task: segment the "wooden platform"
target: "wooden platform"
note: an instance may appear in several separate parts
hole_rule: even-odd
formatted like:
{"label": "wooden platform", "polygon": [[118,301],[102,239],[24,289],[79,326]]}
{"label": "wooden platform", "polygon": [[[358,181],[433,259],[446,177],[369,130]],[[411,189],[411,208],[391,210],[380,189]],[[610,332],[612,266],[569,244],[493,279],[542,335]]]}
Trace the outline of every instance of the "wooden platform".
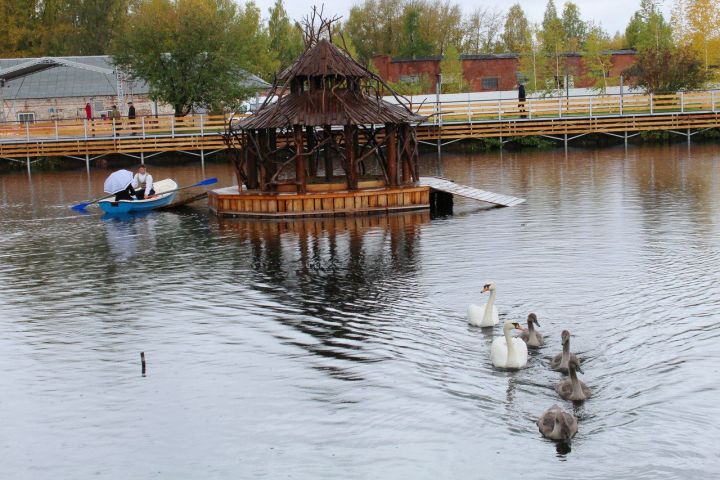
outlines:
{"label": "wooden platform", "polygon": [[430,187],[426,186],[363,189],[355,191],[346,191],[310,192],[305,194],[289,193],[272,193],[256,191],[239,191],[237,186],[211,190],[208,195],[208,203],[211,211],[219,216],[260,217],[290,217],[323,216],[368,214],[420,209],[430,209]]}
{"label": "wooden platform", "polygon": [[501,206],[514,206],[522,203],[526,201],[525,199],[491,192],[459,184],[446,179],[435,177],[420,177],[419,185],[430,187],[435,190],[441,191],[452,194]]}

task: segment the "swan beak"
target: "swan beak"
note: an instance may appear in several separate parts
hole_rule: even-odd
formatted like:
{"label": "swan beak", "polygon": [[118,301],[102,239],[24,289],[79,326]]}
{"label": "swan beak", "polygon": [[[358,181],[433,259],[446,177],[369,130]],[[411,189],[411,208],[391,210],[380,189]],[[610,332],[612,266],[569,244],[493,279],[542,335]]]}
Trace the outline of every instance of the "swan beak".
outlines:
{"label": "swan beak", "polygon": [[482,289],[481,293],[484,293],[488,291],[490,289],[486,286]]}
{"label": "swan beak", "polygon": [[534,321],[534,322],[539,328],[540,326],[540,325],[538,321],[537,320],[536,318]]}
{"label": "swan beak", "polygon": [[584,374],[584,372],[580,366],[579,365],[576,367],[576,371]]}

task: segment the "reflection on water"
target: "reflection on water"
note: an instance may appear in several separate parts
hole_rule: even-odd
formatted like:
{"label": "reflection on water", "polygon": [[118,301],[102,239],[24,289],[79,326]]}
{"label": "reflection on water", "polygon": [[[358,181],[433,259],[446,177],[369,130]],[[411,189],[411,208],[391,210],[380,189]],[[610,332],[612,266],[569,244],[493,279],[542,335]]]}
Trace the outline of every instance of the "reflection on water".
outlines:
{"label": "reflection on water", "polygon": [[[445,153],[443,159],[422,158],[421,169],[481,188],[526,197],[527,203],[515,208],[486,210],[469,201],[457,200],[455,216],[431,220],[426,212],[369,217],[267,221],[212,218],[203,205],[138,217],[104,218],[100,214],[76,215],[67,206],[94,197],[102,188],[105,171],[19,174],[0,176],[0,381],[4,387],[0,402],[0,448],[4,477],[16,479],[96,478],[472,478],[478,475],[531,478],[710,478],[720,467],[715,451],[696,447],[718,441],[716,409],[720,287],[718,146],[682,147],[466,155]],[[479,292],[487,279],[497,282],[500,318],[524,321],[529,311],[537,312],[548,346],[530,354],[528,368],[515,372],[493,370],[488,353],[493,337],[502,333],[468,327],[464,316],[467,303],[483,303]],[[549,359],[560,350],[560,331],[571,330],[573,350],[581,357],[593,398],[578,406],[560,401],[552,387],[561,377],[548,369]],[[535,417],[555,402],[579,416],[579,433],[569,448],[540,438]],[[209,165],[204,175],[199,167],[152,168],[154,176],[190,184],[210,175],[232,183],[230,167]],[[147,352],[148,376],[142,378],[138,362],[138,351]]]}

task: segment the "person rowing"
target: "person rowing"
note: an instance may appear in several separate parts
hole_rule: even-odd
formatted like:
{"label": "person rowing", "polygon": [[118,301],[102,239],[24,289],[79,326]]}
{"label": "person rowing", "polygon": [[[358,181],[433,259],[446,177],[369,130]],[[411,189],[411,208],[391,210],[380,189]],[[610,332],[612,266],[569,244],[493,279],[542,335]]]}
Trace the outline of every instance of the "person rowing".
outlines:
{"label": "person rowing", "polygon": [[149,198],[155,194],[155,190],[153,188],[153,176],[147,172],[145,165],[140,165],[137,170],[137,173],[133,176],[132,187],[135,191],[135,195],[138,200]]}

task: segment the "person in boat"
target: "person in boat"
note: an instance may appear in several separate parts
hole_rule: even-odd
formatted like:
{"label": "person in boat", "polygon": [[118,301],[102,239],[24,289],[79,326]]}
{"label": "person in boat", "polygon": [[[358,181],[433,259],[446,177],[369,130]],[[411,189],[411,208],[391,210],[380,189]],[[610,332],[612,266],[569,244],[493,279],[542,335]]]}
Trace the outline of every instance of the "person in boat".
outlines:
{"label": "person in boat", "polygon": [[123,190],[116,192],[114,201],[116,202],[122,200],[135,200],[134,196],[138,193],[133,189],[132,184],[130,184]]}
{"label": "person in boat", "polygon": [[142,200],[150,197],[155,194],[155,190],[153,188],[153,177],[147,171],[145,165],[140,165],[137,170],[137,172],[134,176],[131,186],[135,191],[135,195],[138,200]]}

